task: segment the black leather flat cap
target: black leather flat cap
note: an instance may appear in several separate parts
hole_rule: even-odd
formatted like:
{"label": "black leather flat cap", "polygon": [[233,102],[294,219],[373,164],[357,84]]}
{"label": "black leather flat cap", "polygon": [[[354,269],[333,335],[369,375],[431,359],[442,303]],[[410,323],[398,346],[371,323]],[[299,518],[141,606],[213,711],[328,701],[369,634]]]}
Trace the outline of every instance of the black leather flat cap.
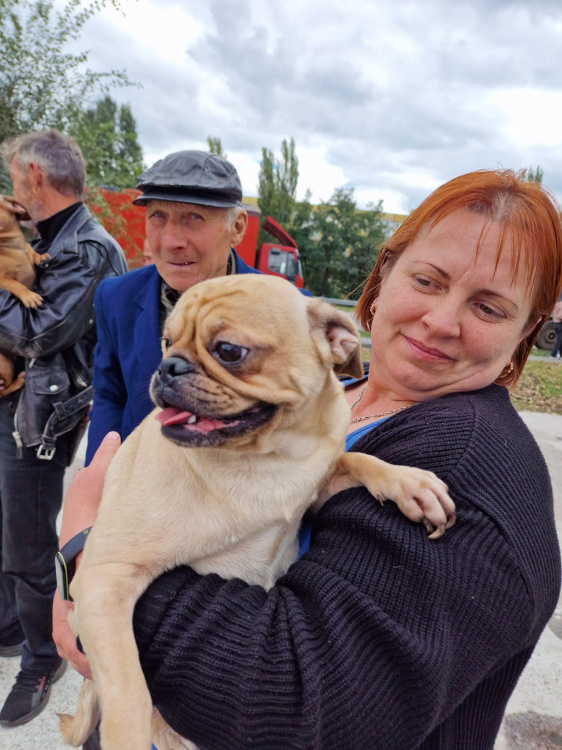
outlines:
{"label": "black leather flat cap", "polygon": [[186,150],[170,154],[157,162],[138,177],[136,188],[144,193],[132,202],[136,205],[144,205],[151,200],[158,200],[191,203],[227,208],[240,205],[242,198],[242,187],[237,171],[231,163],[222,157],[198,150]]}

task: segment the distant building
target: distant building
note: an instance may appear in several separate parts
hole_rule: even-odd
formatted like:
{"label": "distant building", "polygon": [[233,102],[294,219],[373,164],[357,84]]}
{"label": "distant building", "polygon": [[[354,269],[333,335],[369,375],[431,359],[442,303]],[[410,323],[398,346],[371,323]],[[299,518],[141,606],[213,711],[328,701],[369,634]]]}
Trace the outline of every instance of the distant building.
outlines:
{"label": "distant building", "polygon": [[[381,212],[381,222],[383,226],[385,237],[386,238],[390,237],[407,217],[407,215]],[[243,196],[242,202],[248,207],[258,207],[258,197]]]}
{"label": "distant building", "polygon": [[394,233],[407,217],[407,215],[386,213],[382,212],[381,215],[381,221],[383,225],[385,234],[385,239],[389,237]]}

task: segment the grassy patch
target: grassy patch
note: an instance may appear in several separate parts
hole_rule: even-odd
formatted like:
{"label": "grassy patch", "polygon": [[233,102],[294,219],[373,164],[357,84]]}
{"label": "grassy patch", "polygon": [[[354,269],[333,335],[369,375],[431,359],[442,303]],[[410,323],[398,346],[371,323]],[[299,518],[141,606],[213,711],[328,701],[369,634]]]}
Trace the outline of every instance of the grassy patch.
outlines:
{"label": "grassy patch", "polygon": [[562,363],[544,361],[529,361],[526,365],[521,378],[511,395],[511,399],[516,409],[521,410],[537,411],[549,413],[562,414]]}
{"label": "grassy patch", "polygon": [[535,356],[546,357],[548,358],[550,355],[550,351],[548,350],[543,350],[536,347],[533,347],[531,353],[531,354]]}

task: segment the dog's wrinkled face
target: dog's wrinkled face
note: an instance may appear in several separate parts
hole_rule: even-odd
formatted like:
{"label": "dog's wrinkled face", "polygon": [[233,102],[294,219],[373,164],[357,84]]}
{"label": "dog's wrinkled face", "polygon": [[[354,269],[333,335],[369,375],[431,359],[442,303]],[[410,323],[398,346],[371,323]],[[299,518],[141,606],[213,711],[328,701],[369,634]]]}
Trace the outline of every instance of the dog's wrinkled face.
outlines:
{"label": "dog's wrinkled face", "polygon": [[325,303],[306,298],[288,282],[279,278],[257,275],[241,275],[204,281],[184,293],[166,323],[163,340],[164,358],[151,383],[151,398],[163,410],[157,414],[164,436],[181,445],[208,446],[249,444],[259,435],[306,409],[308,403],[318,397],[324,383],[335,365],[357,375],[361,370],[358,335],[353,325],[346,316]]}

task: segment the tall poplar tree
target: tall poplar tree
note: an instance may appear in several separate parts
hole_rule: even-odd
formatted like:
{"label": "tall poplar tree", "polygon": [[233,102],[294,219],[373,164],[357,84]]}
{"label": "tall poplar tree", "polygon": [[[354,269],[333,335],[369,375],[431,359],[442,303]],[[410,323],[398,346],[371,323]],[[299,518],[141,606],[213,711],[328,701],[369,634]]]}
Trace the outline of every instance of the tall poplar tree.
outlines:
{"label": "tall poplar tree", "polygon": [[142,150],[138,142],[136,123],[128,105],[119,105],[107,94],[97,102],[95,106],[84,111],[69,128],[70,134],[74,136],[79,144],[86,163],[86,171],[90,186],[104,185],[115,188],[134,188],[138,176],[143,171]]}
{"label": "tall poplar tree", "polygon": [[[296,203],[296,194],[299,176],[298,159],[295,150],[294,138],[289,141],[283,140],[281,146],[281,158],[277,159],[271,150],[262,148],[262,160],[259,173],[258,196],[258,205],[262,214],[262,219],[269,215],[290,232]],[[266,240],[266,234],[260,229],[259,245]]]}

